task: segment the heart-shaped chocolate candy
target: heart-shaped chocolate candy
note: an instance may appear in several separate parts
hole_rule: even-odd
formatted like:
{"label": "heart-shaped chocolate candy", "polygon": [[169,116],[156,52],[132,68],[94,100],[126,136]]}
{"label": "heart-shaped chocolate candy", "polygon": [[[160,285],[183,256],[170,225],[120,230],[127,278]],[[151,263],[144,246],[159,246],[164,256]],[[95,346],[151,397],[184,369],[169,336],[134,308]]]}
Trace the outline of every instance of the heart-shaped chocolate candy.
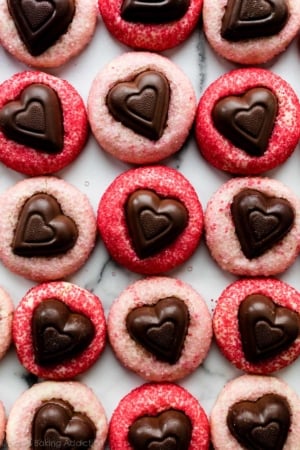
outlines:
{"label": "heart-shaped chocolate candy", "polygon": [[271,248],[285,237],[293,225],[294,219],[294,211],[291,205],[286,199],[274,197],[270,197],[259,191],[252,189],[242,189],[234,198],[231,207],[231,212],[237,236],[240,242],[241,248],[246,258],[250,259],[255,258],[261,255]]}
{"label": "heart-shaped chocolate candy", "polygon": [[217,130],[228,139],[237,147],[243,150],[252,156],[259,156],[263,155],[267,148],[270,137],[272,133],[277,113],[277,100],[275,95],[268,89],[262,88],[254,88],[247,91],[242,96],[230,96],[223,98],[217,102],[212,111],[212,116],[214,124]]}
{"label": "heart-shaped chocolate candy", "polygon": [[152,140],[158,140],[163,134],[167,119],[168,113],[170,93],[169,84],[165,76],[158,72],[153,70],[149,70],[138,74],[133,81],[127,82],[121,82],[112,87],[107,96],[107,105],[110,112],[115,119],[135,132]]}
{"label": "heart-shaped chocolate candy", "polygon": [[18,220],[12,245],[13,251],[16,254],[25,257],[43,256],[42,257],[59,255],[66,252],[74,246],[78,236],[78,231],[76,225],[72,219],[64,215],[56,199],[49,194],[35,194],[26,201],[22,209]]}
{"label": "heart-shaped chocolate candy", "polygon": [[190,0],[124,0],[122,4],[121,13],[121,17],[128,22],[139,22],[145,24],[162,24],[171,22],[182,18],[188,10],[190,4]]}
{"label": "heart-shaped chocolate candy", "polygon": [[8,7],[20,37],[29,52],[32,56],[39,56],[55,43],[63,34],[67,32],[69,25],[72,21],[75,11],[75,4],[74,0],[8,0]]}
{"label": "heart-shaped chocolate candy", "polygon": [[280,32],[287,22],[289,15],[288,7],[286,0],[228,0],[225,12],[222,21],[221,36],[230,41],[238,41],[246,39],[257,38],[274,35]]}
{"label": "heart-shaped chocolate candy", "polygon": [[156,304],[152,305],[138,307],[134,309],[127,315],[126,322],[127,329],[131,337],[153,354],[160,360],[175,364],[180,357],[189,325],[189,316],[188,309],[183,301],[175,297],[167,297],[169,298],[160,299]]}

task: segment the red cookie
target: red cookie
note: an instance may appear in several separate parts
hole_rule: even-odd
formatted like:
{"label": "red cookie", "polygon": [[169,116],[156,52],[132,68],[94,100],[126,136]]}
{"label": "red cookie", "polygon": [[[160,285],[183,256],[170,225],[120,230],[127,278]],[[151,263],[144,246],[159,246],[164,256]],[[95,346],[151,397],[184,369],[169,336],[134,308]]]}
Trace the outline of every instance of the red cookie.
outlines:
{"label": "red cookie", "polygon": [[199,243],[201,237],[203,225],[203,214],[201,205],[194,189],[186,178],[174,169],[163,166],[154,166],[128,170],[116,178],[106,190],[99,203],[97,220],[100,233],[105,244],[110,254],[118,263],[135,272],[147,274],[156,274],[168,271],[183,263],[192,255]]}

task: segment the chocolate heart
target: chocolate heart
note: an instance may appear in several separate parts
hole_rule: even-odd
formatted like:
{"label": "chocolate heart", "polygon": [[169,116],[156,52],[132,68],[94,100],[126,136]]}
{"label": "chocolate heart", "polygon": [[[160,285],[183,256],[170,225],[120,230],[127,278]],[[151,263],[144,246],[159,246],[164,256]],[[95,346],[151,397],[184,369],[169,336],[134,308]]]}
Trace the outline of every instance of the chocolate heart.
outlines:
{"label": "chocolate heart", "polygon": [[187,225],[188,219],[188,214],[184,205],[177,200],[169,198],[161,198],[155,192],[148,190],[138,190],[129,196],[126,207],[126,219],[132,241],[136,252],[140,258],[146,258],[160,252],[177,238]]}
{"label": "chocolate heart", "polygon": [[34,353],[36,362],[41,365],[54,364],[62,363],[71,358],[76,356],[86,349],[93,339],[95,332],[93,324],[89,318],[82,314],[72,312],[62,301],[55,299],[47,299],[40,303],[35,309],[32,316],[32,336]]}
{"label": "chocolate heart", "polygon": [[121,17],[128,22],[139,22],[145,24],[162,24],[181,19],[187,11],[190,5],[190,0],[128,0],[124,0],[122,4],[121,13]]}
{"label": "chocolate heart", "polygon": [[129,427],[128,440],[134,450],[188,450],[191,438],[192,430],[192,426],[189,417],[181,411],[169,409],[162,412],[156,416],[144,416],[139,418]]}
{"label": "chocolate heart", "polygon": [[188,328],[189,322],[189,314],[188,309],[183,301],[175,297],[160,299],[155,305],[142,306],[134,309],[127,315],[126,322],[127,329],[131,337],[162,361],[166,361],[174,365],[180,358]]}
{"label": "chocolate heart", "polygon": [[63,118],[59,99],[55,91],[46,85],[40,84],[33,84],[23,90],[19,100],[9,102],[3,106],[0,112],[0,127],[3,133],[10,139],[23,145],[26,145],[39,151],[47,153],[59,153],[63,148],[64,144],[63,139],[64,139]]}
{"label": "chocolate heart", "polygon": [[96,429],[94,424],[86,415],[79,412],[75,412],[72,406],[68,403],[59,399],[53,399],[44,403],[36,412],[33,419],[32,427],[33,449],[37,449],[50,450],[54,448],[62,448],[69,450],[77,449],[82,450],[91,448],[96,436]]}
{"label": "chocolate heart", "polygon": [[250,450],[282,450],[286,441],[289,430],[291,420],[290,415],[290,408],[285,398],[276,394],[266,394],[255,401],[250,401],[246,400],[233,404],[228,412],[227,419],[227,424],[229,429],[232,434],[243,447]]}
{"label": "chocolate heart", "polygon": [[257,38],[274,35],[280,32],[288,20],[289,14],[287,3],[285,0],[228,0],[225,12],[222,20],[221,35],[224,39],[231,41],[238,41],[246,39]]}
{"label": "chocolate heart", "polygon": [[240,305],[238,315],[239,331],[240,331],[243,350],[247,360],[255,363],[278,354],[289,347],[299,335],[299,318],[297,313],[285,307],[277,306],[271,299],[261,294],[253,294],[246,297]]}
{"label": "chocolate heart", "polygon": [[55,256],[66,252],[74,246],[78,236],[78,231],[76,225],[72,219],[64,215],[56,199],[48,194],[35,194],[26,201],[21,211],[16,228],[12,247],[15,254],[25,257],[42,256]]}
{"label": "chocolate heart", "polygon": [[230,96],[223,98],[217,102],[212,111],[212,116],[216,129],[237,147],[243,150],[252,156],[259,156],[263,155],[267,148],[273,129],[277,113],[277,100],[275,96],[269,89],[263,88],[254,88],[247,91],[242,96]]}
{"label": "chocolate heart", "polygon": [[67,32],[69,25],[72,21],[75,11],[75,4],[74,0],[8,0],[8,7],[20,37],[29,52],[32,56],[39,56],[55,43],[63,34]]}
{"label": "chocolate heart", "polygon": [[285,199],[274,197],[270,197],[259,191],[251,189],[242,189],[234,198],[231,207],[231,212],[237,236],[240,242],[241,248],[246,258],[250,259],[255,258],[261,255],[271,248],[285,237],[293,225],[294,219],[294,211],[290,203]]}
{"label": "chocolate heart", "polygon": [[158,140],[163,134],[167,119],[170,94],[170,90],[168,82],[164,75],[154,70],[149,70],[138,74],[133,81],[117,83],[109,92],[107,96],[107,107],[114,118],[121,123],[135,132],[152,140]]}

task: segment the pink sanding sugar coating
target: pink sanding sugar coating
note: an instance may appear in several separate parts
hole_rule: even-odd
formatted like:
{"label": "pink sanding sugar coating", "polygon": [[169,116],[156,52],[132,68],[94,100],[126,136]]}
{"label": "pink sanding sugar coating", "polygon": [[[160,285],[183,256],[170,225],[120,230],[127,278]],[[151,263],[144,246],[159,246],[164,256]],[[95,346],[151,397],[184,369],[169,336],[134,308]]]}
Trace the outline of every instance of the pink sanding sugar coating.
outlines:
{"label": "pink sanding sugar coating", "polygon": [[[196,99],[193,87],[187,77],[173,62],[162,56],[146,52],[131,52],[122,55],[110,62],[96,77],[90,90],[88,101],[88,114],[92,131],[101,148],[122,161],[137,164],[147,164],[159,161],[169,156],[179,150],[185,142],[193,122],[196,110]],[[141,73],[149,70],[155,70],[165,76],[170,86],[170,99],[166,126],[162,135],[157,141],[151,140],[135,132],[114,119],[108,109],[106,99],[110,89],[118,83],[132,81]]]}
{"label": "pink sanding sugar coating", "polygon": [[242,401],[255,401],[266,394],[277,394],[284,397],[289,405],[291,416],[291,424],[287,439],[282,450],[295,450],[299,448],[300,425],[300,401],[297,395],[286,383],[279,379],[271,376],[251,375],[243,375],[227,383],[219,395],[212,410],[210,420],[212,441],[215,450],[242,450],[243,448],[232,435],[227,426],[227,417],[228,411],[233,404]]}
{"label": "pink sanding sugar coating", "polygon": [[222,352],[227,359],[238,368],[249,373],[264,374],[268,374],[278,370],[292,363],[300,355],[300,336],[285,350],[276,356],[264,360],[257,363],[251,363],[245,357],[242,347],[241,338],[238,321],[238,313],[239,307],[242,302],[247,296],[255,294],[263,295],[269,298],[278,306],[286,308],[295,312],[300,315],[300,293],[287,284],[277,279],[259,278],[253,279],[245,279],[239,280],[229,285],[221,294],[214,312],[213,321],[214,336],[219,347]]}
{"label": "pink sanding sugar coating", "polygon": [[[102,239],[111,255],[117,262],[132,271],[152,275],[169,271],[186,261],[192,254],[198,246],[201,237],[203,226],[203,213],[201,204],[194,189],[188,180],[176,170],[165,166],[149,166],[135,169],[131,169],[118,176],[107,189],[101,198],[98,209],[97,223]],[[126,222],[125,211],[125,206],[129,196],[138,189],[150,189],[163,198],[171,198],[182,202],[188,212],[188,222],[186,227],[176,239],[166,248],[154,255],[140,260],[133,247]]]}
{"label": "pink sanding sugar coating", "polygon": [[55,91],[58,96],[62,112],[64,133],[62,152],[52,154],[36,150],[16,142],[6,137],[4,133],[0,130],[0,160],[10,168],[30,176],[49,174],[56,172],[60,170],[72,162],[78,155],[85,145],[88,133],[88,121],[84,103],[77,91],[66,81],[43,72],[31,71],[26,71],[14,75],[9,79],[2,83],[0,87],[0,109],[9,102],[18,101],[24,89],[35,83],[40,83],[50,87]]}
{"label": "pink sanding sugar coating", "polygon": [[[104,348],[106,340],[106,325],[103,308],[99,298],[86,290],[68,282],[53,282],[39,285],[30,289],[21,301],[15,311],[13,323],[13,338],[17,354],[20,361],[28,371],[40,377],[49,379],[58,380],[70,379],[85,371],[97,360]],[[34,353],[32,333],[32,316],[37,306],[47,299],[54,299],[62,301],[70,309],[73,314],[82,314],[90,319],[94,327],[95,334],[91,342],[85,350],[75,357],[65,362],[49,366],[43,366],[36,363]]]}
{"label": "pink sanding sugar coating", "polygon": [[198,400],[183,388],[177,385],[168,383],[159,383],[155,384],[145,384],[133,390],[122,399],[114,412],[109,425],[109,442],[111,450],[131,450],[132,448],[127,439],[129,428],[137,418],[144,416],[155,416],[168,409],[174,409],[184,412],[190,419],[192,426],[192,435],[189,450],[208,450],[209,446],[209,436],[210,434],[208,420],[205,413]]}
{"label": "pink sanding sugar coating", "polygon": [[[0,360],[5,355],[11,343],[12,335],[12,323],[13,319],[14,307],[12,299],[4,289],[0,287]],[[0,443],[1,441],[1,432],[0,434]]]}
{"label": "pink sanding sugar coating", "polygon": [[[279,76],[268,70],[255,68],[245,68],[231,71],[220,77],[209,86],[201,98],[197,109],[195,131],[200,151],[210,164],[221,170],[240,175],[257,175],[272,169],[281,164],[291,155],[298,143],[300,135],[300,105],[296,94],[290,85]],[[212,112],[215,105],[220,99],[230,96],[241,96],[251,88],[263,87],[271,90],[277,99],[277,113],[274,125],[267,148],[262,156],[252,156],[245,151],[237,147],[215,128],[212,117]]]}

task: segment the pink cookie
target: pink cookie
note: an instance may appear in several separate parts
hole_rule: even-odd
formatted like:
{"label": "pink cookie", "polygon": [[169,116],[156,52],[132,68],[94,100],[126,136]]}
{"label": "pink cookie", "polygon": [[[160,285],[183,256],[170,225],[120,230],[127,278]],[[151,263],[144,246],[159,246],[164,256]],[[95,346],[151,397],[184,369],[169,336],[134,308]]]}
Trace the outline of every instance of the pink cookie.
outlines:
{"label": "pink cookie", "polygon": [[87,197],[76,188],[63,180],[53,177],[37,177],[23,180],[10,188],[0,196],[0,207],[1,211],[0,222],[0,258],[5,266],[12,271],[26,278],[36,281],[47,281],[61,279],[77,271],[86,261],[95,244],[96,232],[96,221],[92,207]]}
{"label": "pink cookie", "polygon": [[290,189],[280,182],[271,178],[245,177],[230,180],[220,187],[210,200],[206,208],[205,219],[206,241],[212,256],[222,269],[237,275],[252,276],[268,276],[278,274],[286,270],[294,261],[299,252],[300,238],[300,201]]}
{"label": "pink cookie", "polygon": [[87,115],[83,101],[77,91],[66,81],[42,72],[29,71],[16,74],[0,85],[0,161],[11,168],[27,175],[37,175],[50,174],[60,170],[72,162],[78,155],[83,148],[87,139],[88,127]]}
{"label": "pink cookie", "polygon": [[132,52],[121,55],[112,61],[97,75],[90,90],[88,102],[88,113],[92,131],[101,148],[117,158],[126,162],[138,164],[147,164],[159,161],[169,156],[179,150],[185,142],[193,122],[196,110],[196,100],[194,91],[190,81],[186,76],[171,60],[159,55],[143,52],[136,53]]}
{"label": "pink cookie", "polygon": [[97,4],[92,0],[66,0],[45,3],[38,0],[32,0],[32,2],[21,2],[17,0],[0,0],[0,41],[4,48],[17,59],[30,66],[42,68],[48,68],[61,66],[82,51],[92,38],[95,29],[97,18]]}
{"label": "pink cookie", "polygon": [[300,105],[296,94],[289,84],[277,75],[267,70],[254,68],[234,70],[222,76],[210,85],[201,98],[197,109],[195,132],[200,151],[204,157],[216,168],[235,174],[248,175],[256,175],[272,169],[281,164],[291,155],[298,143],[300,135]]}
{"label": "pink cookie", "polygon": [[149,381],[174,381],[184,377],[196,369],[204,359],[209,349],[212,336],[211,318],[206,304],[202,297],[189,285],[179,280],[163,277],[155,277],[138,281],[127,288],[114,302],[110,310],[108,318],[108,330],[110,342],[118,358],[125,366]]}
{"label": "pink cookie", "polygon": [[174,384],[162,383],[160,384],[145,384],[133,390],[122,399],[114,412],[109,425],[109,442],[111,450],[124,450],[148,448],[162,448],[186,450],[209,450],[209,424],[205,413],[197,399],[180,386]]}
{"label": "pink cookie", "polygon": [[99,400],[89,387],[79,382],[61,382],[47,381],[36,384],[21,395],[14,404],[9,415],[6,432],[7,443],[10,450],[24,450],[52,448],[103,450],[107,434],[107,422],[104,410]]}
{"label": "pink cookie", "polygon": [[[12,323],[13,319],[14,307],[12,300],[5,290],[0,287],[0,359],[2,359],[6,353],[10,346],[12,338]],[[1,444],[1,431],[0,433],[0,446]],[[1,424],[1,417],[0,422]]]}
{"label": "pink cookie", "polygon": [[284,382],[274,377],[251,375],[245,375],[228,382],[219,395],[211,413],[211,428],[212,440],[215,450],[234,450],[251,449],[294,450],[299,448],[300,424],[300,402],[296,393]]}
{"label": "pink cookie", "polygon": [[213,317],[213,326],[215,339],[220,349],[226,358],[238,368],[248,373],[267,374],[276,371],[292,363],[300,354],[300,293],[284,282],[269,278],[240,279],[227,287],[220,296]]}
{"label": "pink cookie", "polygon": [[135,272],[147,274],[157,274],[169,271],[186,261],[193,253],[197,247],[201,237],[203,225],[203,214],[201,205],[194,189],[187,179],[176,170],[165,166],[152,166],[128,170],[118,176],[107,189],[101,198],[98,209],[98,227],[103,240],[109,252],[116,262]]}
{"label": "pink cookie", "polygon": [[260,0],[253,2],[243,2],[243,0],[204,0],[203,7],[203,25],[205,34],[209,43],[216,52],[223,57],[236,63],[251,65],[264,63],[270,60],[284,51],[297,34],[300,28],[300,0],[274,0],[270,1]]}
{"label": "pink cookie", "polygon": [[137,49],[144,49],[159,52],[176,46],[186,40],[197,25],[202,9],[203,0],[182,0],[175,2],[171,0],[155,3],[150,0],[143,2],[136,2],[132,0],[98,0],[101,14],[107,28],[113,36],[124,44]]}
{"label": "pink cookie", "polygon": [[40,377],[57,380],[70,379],[87,370],[98,358],[104,348],[106,339],[106,325],[103,308],[99,298],[81,287],[65,282],[53,282],[34,287],[24,296],[15,311],[13,323],[13,338],[19,360],[28,371]]}

